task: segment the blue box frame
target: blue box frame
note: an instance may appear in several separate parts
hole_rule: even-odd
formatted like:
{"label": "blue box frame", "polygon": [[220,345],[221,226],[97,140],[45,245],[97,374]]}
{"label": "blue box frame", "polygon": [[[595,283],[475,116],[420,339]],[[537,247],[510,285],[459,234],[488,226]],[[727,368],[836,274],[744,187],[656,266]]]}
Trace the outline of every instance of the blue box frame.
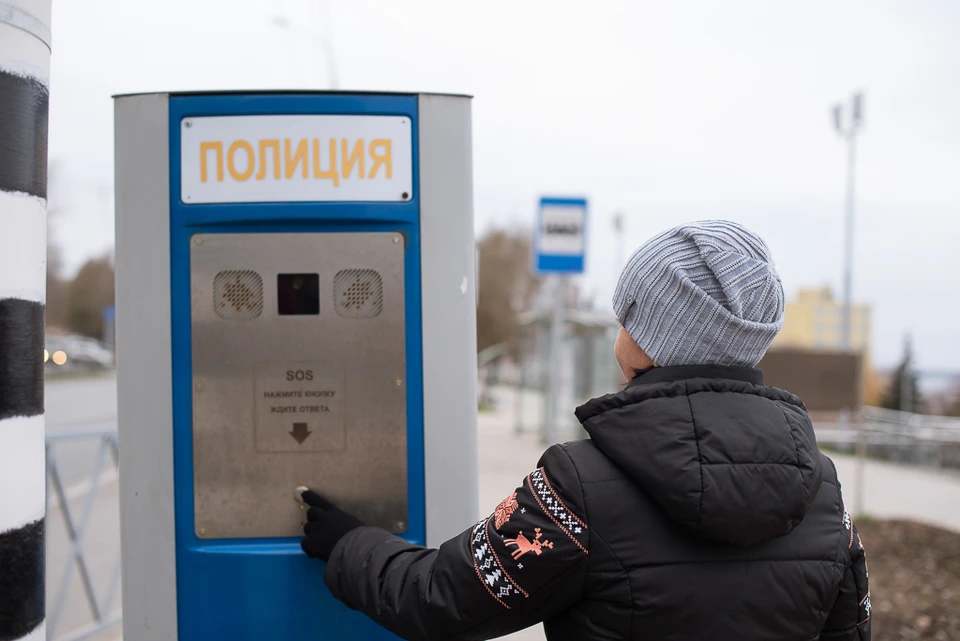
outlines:
{"label": "blue box frame", "polygon": [[[588,201],[584,198],[568,198],[544,197],[540,200],[537,215],[534,243],[534,272],[540,274],[582,274],[585,270],[585,258],[587,239]],[[583,226],[584,246],[584,251],[578,255],[564,254],[545,254],[540,252],[540,240],[542,232],[542,210],[544,206],[565,206],[582,208],[584,212]]]}
{"label": "blue box frame", "polygon": [[[190,320],[190,237],[199,233],[340,232],[381,231],[400,232],[407,238],[405,262],[407,384],[408,530],[403,537],[415,544],[425,543],[421,279],[420,268],[418,101],[416,95],[337,94],[223,94],[171,95],[169,102],[170,184],[170,226],[175,525],[176,532],[178,641],[207,641],[224,638],[233,641],[299,641],[315,639],[372,641],[397,638],[363,616],[336,602],[323,583],[324,564],[304,556],[297,538],[269,538],[234,540],[201,540],[195,536],[193,494],[191,325]],[[413,192],[409,201],[392,203],[309,203],[184,204],[180,198],[180,123],[186,117],[283,114],[400,115],[410,117],[413,148]]]}

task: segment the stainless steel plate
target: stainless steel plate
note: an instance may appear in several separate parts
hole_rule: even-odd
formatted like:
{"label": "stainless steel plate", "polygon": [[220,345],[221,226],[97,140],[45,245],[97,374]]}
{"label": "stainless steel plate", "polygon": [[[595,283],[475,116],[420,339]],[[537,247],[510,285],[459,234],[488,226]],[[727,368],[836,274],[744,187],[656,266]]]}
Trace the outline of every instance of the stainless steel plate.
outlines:
{"label": "stainless steel plate", "polygon": [[[390,233],[306,234],[201,234],[191,240],[191,295],[195,528],[198,537],[208,539],[301,536],[304,513],[294,499],[294,488],[302,484],[318,490],[364,521],[399,533],[407,528],[407,477],[404,282],[404,243],[401,235]],[[280,315],[280,296],[307,300],[297,315]],[[277,281],[280,274],[305,275],[291,280]],[[312,292],[314,284],[319,297],[318,314]]]}

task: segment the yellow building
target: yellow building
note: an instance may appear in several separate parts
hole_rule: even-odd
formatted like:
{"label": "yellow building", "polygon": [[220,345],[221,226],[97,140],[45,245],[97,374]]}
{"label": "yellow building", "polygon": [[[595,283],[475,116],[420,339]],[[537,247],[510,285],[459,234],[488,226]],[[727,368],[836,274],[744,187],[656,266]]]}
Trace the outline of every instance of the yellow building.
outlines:
{"label": "yellow building", "polygon": [[[829,287],[824,288],[801,290],[795,300],[786,303],[784,315],[784,326],[774,342],[776,346],[800,347],[810,349],[843,350],[843,324],[844,318],[842,301],[835,300]],[[870,349],[871,323],[871,311],[869,305],[851,305],[851,347],[856,351],[867,353]]]}
{"label": "yellow building", "polygon": [[[820,288],[801,290],[795,299],[786,303],[783,328],[773,343],[773,347],[790,347],[817,350],[843,350],[843,326],[844,318],[842,301],[835,299],[829,286]],[[863,385],[864,403],[876,404],[879,391],[877,381],[870,365],[871,321],[871,309],[869,305],[858,304],[851,307],[851,348],[863,354]]]}

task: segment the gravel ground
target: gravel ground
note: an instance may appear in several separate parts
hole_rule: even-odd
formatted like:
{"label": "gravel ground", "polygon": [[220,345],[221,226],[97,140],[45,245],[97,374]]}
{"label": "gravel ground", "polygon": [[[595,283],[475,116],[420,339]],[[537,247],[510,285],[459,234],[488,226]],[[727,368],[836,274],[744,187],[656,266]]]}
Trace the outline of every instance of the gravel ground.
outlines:
{"label": "gravel ground", "polygon": [[856,523],[867,554],[871,592],[873,641],[915,640],[960,641],[960,534],[910,521],[872,520],[862,518]]}

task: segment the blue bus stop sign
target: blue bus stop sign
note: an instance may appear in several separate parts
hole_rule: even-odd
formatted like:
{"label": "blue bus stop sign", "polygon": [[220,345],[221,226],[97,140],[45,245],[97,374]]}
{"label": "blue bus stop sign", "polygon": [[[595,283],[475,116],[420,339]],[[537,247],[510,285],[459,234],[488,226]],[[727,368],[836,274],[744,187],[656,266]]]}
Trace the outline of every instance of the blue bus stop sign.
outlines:
{"label": "blue bus stop sign", "polygon": [[543,274],[580,274],[584,272],[585,257],[587,209],[587,200],[583,198],[559,198],[543,197],[540,202],[534,241],[534,271]]}

